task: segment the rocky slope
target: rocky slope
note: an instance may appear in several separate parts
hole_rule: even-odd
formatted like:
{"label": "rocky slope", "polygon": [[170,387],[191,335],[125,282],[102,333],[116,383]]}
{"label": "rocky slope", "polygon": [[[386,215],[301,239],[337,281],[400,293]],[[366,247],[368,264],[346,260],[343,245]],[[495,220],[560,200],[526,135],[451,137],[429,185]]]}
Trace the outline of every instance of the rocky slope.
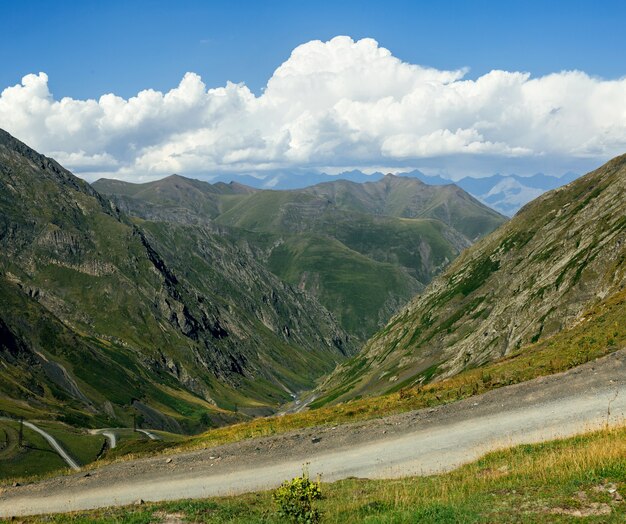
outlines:
{"label": "rocky slope", "polygon": [[622,156],[562,188],[549,192],[527,205],[509,222],[464,252],[450,267],[371,339],[360,354],[340,367],[320,389],[319,396],[327,401],[338,401],[362,395],[396,390],[402,387],[442,378],[500,357],[584,320],[580,315],[585,309],[622,290],[626,284],[626,156]]}
{"label": "rocky slope", "polygon": [[200,225],[219,232],[222,237],[249,251],[274,274],[313,295],[336,316],[349,333],[364,340],[378,329],[404,304],[476,238],[488,233],[504,221],[504,217],[486,207],[455,186],[431,187],[417,180],[389,175],[381,181],[363,184],[341,181],[321,184],[297,191],[260,191],[233,183],[210,184],[177,176],[139,185],[110,180],[100,180],[93,185],[127,212],[145,219]]}
{"label": "rocky slope", "polygon": [[133,412],[138,412],[153,426],[174,430],[189,429],[257,413],[267,413],[297,391],[311,386],[315,379],[332,368],[354,350],[354,344],[329,313],[312,298],[278,279],[246,252],[202,227],[133,222],[82,180],[0,130],[0,380],[0,409],[6,413],[58,417],[84,424],[128,422]]}

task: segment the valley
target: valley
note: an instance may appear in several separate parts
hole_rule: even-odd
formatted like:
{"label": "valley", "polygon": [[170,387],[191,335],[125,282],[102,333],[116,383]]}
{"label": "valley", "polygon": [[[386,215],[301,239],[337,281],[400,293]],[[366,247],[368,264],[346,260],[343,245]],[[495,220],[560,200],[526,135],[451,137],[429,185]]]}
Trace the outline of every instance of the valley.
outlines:
{"label": "valley", "polygon": [[14,419],[58,421],[79,428],[128,427],[133,419],[152,429],[182,434],[266,415],[313,386],[316,380],[357,350],[358,346],[468,245],[506,220],[457,188],[427,186],[420,181],[389,176],[379,183],[362,185],[339,182],[292,192],[260,191],[237,184],[209,184],[176,176],[142,186],[104,180],[93,185],[105,195],[3,131],[0,135],[1,274],[2,303],[0,307],[1,355],[0,412]]}
{"label": "valley", "polygon": [[[9,135],[0,133],[0,245],[0,365],[0,426],[6,442],[0,452],[3,515],[31,514],[125,505],[139,499],[153,501],[231,495],[276,486],[305,462],[331,482],[351,477],[390,478],[447,472],[500,447],[567,437],[596,428],[620,428],[625,416],[623,372],[626,339],[625,200],[626,161],[621,156],[595,171],[532,202],[509,221],[455,186],[429,186],[418,180],[389,175],[376,182],[335,181],[290,191],[260,190],[234,183],[210,184],[176,175],[142,185],[102,179],[91,186]],[[25,419],[24,446],[16,444],[19,417]],[[56,477],[68,466],[81,471]]]}
{"label": "valley", "polygon": [[[323,306],[302,292],[276,278],[247,253],[203,228],[183,225],[151,230],[134,224],[85,183],[5,133],[0,135],[0,205],[2,209],[0,228],[1,305],[0,318],[2,369],[0,410],[15,417],[54,418],[79,426],[104,427],[121,423],[128,427],[134,413],[153,427],[176,432],[187,432],[272,411],[296,391],[312,386],[317,377],[356,350],[356,345]],[[176,250],[182,237],[187,243],[184,250]]]}
{"label": "valley", "polygon": [[626,2],[521,2],[309,1],[31,2],[4,0],[0,6],[0,251],[0,524],[624,524],[626,520],[626,69],[616,50],[626,48]]}
{"label": "valley", "polygon": [[[626,282],[626,157],[621,156],[566,186],[546,194],[524,207],[512,220],[467,250],[422,293],[367,342],[360,354],[341,366],[320,388],[319,402],[343,400],[364,395],[380,394],[453,376],[466,369],[476,368],[564,332],[568,328],[586,320],[584,311],[622,293]],[[623,324],[624,310],[622,305],[615,326]]]}
{"label": "valley", "polygon": [[361,342],[373,334],[395,312],[420,290],[465,248],[506,221],[504,217],[486,207],[455,186],[429,186],[418,180],[389,175],[377,182],[360,184],[341,180],[290,191],[258,190],[235,183],[214,185],[174,175],[158,181],[136,185],[113,180],[97,180],[94,187],[130,215],[154,222],[164,222],[170,230],[173,223],[202,225],[249,252],[279,278],[311,294],[335,316],[345,330]]}

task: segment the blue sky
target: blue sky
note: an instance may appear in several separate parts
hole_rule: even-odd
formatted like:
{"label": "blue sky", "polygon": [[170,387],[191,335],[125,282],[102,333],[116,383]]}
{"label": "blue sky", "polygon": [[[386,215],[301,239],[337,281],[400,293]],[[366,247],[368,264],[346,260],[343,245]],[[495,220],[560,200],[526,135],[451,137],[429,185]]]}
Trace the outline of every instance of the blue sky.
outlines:
{"label": "blue sky", "polygon": [[355,38],[372,37],[402,60],[447,70],[468,66],[472,78],[494,69],[527,71],[537,76],[566,69],[579,69],[604,78],[617,78],[626,74],[622,54],[626,47],[626,2],[620,1],[427,1],[253,1],[88,1],[0,1],[0,88],[15,84],[27,73],[46,71],[54,96],[95,97],[111,91],[126,98],[147,87],[166,90],[176,85],[184,73],[191,70],[201,75],[208,87],[222,85],[228,80],[245,83],[257,94],[277,67],[297,45],[313,39],[326,40],[340,34]]}
{"label": "blue sky", "polygon": [[626,63],[622,56],[626,43],[626,2],[610,1],[412,1],[243,1],[217,2],[183,1],[0,1],[0,126],[89,180],[104,176],[143,181],[174,173],[207,178],[223,173],[264,175],[277,171],[398,171],[416,169],[457,179],[463,176],[486,176],[496,172],[517,174],[585,172],[626,150]]}

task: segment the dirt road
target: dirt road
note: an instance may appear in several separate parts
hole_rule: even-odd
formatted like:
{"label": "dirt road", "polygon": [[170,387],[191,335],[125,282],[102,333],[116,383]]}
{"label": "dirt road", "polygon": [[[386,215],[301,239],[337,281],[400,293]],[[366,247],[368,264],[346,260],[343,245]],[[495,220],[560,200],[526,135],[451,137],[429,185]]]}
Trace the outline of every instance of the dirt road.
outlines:
{"label": "dirt road", "polygon": [[95,434],[93,435],[99,434],[106,438],[108,442],[109,448],[112,449],[117,446],[117,436],[114,429],[97,429],[95,430],[90,430],[90,434]]}
{"label": "dirt road", "polygon": [[[59,443],[53,436],[43,430],[32,423],[23,420],[24,427],[25,426],[36,432],[42,436],[49,444],[53,449],[67,464],[71,468],[75,470],[79,470],[81,468],[78,464],[67,452]],[[11,420],[13,419],[0,418],[3,420]]]}
{"label": "dirt road", "polygon": [[250,440],[217,448],[109,465],[91,473],[89,477],[77,474],[4,490],[0,495],[0,517],[66,511],[132,503],[138,499],[150,501],[225,495],[270,488],[300,473],[302,464],[309,461],[311,475],[321,473],[326,481],[350,477],[386,478],[445,471],[476,458],[490,450],[519,443],[529,443],[570,435],[609,423],[616,424],[623,422],[626,412],[626,349],[568,372],[500,389],[456,403],[355,424],[333,427],[311,428],[269,438]]}

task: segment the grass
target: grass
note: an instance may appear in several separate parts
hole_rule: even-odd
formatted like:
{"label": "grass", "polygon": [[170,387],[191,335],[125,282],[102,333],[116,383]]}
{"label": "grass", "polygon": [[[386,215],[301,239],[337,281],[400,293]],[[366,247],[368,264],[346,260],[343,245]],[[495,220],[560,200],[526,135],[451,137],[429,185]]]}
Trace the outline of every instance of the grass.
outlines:
{"label": "grass", "polygon": [[158,453],[165,449],[170,448],[174,445],[187,439],[185,435],[180,435],[163,431],[150,430],[150,432],[158,436],[160,440],[152,440],[143,433],[139,432],[133,432],[132,429],[114,430],[118,439],[116,448],[108,450],[104,458],[104,462],[108,462],[119,458],[126,459],[131,458],[137,455]]}
{"label": "grass", "polygon": [[52,435],[67,452],[81,464],[86,464],[95,461],[102,450],[105,439],[102,435],[93,435],[67,425],[53,422],[37,422],[37,426]]}
{"label": "grass", "polygon": [[[626,503],[619,500],[626,492],[626,427],[601,430],[571,438],[495,451],[472,463],[445,474],[390,480],[349,479],[322,486],[323,499],[317,505],[323,514],[322,523],[364,522],[369,523],[504,523],[567,522],[610,523],[624,522],[626,515]],[[176,517],[188,522],[237,523],[279,523],[276,508],[269,491],[231,497],[158,503],[45,517],[46,522],[67,523],[137,523],[162,522],[168,517]],[[24,522],[40,521],[42,517],[26,518]]]}
{"label": "grass", "polygon": [[379,327],[380,320],[392,314],[394,309],[390,304],[405,304],[420,288],[419,282],[411,277],[397,265],[377,261],[348,247],[336,239],[319,235],[308,235],[302,234],[291,238],[273,250],[268,261],[268,266],[272,272],[284,280],[294,285],[299,285],[318,298],[321,303],[333,312],[346,331],[363,339],[373,334]]}
{"label": "grass", "polygon": [[[78,463],[87,469],[92,469],[103,463],[114,461],[119,457],[126,459],[134,457],[136,453],[144,454],[158,452],[182,441],[186,440],[186,436],[162,431],[150,430],[161,440],[151,440],[144,433],[136,432],[129,428],[112,428],[111,431],[117,435],[117,447],[102,454],[105,437],[100,434],[91,434],[59,422],[51,421],[35,421],[37,426],[51,434]],[[18,448],[18,433],[19,423],[15,421],[0,420],[0,485],[15,481],[30,482],[71,471],[63,461],[42,436],[24,426],[24,447]]]}
{"label": "grass", "polygon": [[23,445],[20,449],[17,444],[19,423],[12,421],[0,421],[0,435],[4,441],[8,435],[9,446],[0,450],[0,481],[7,479],[21,479],[35,475],[43,475],[68,468],[66,464],[51,448],[42,436],[26,427],[23,428]]}
{"label": "grass", "polygon": [[[398,216],[383,216],[378,213],[386,213],[381,202],[374,203],[366,196],[364,201],[349,192],[331,197],[319,197],[307,192],[262,191],[253,194],[217,218],[217,222],[231,226],[230,234],[236,237],[245,237],[268,255],[266,265],[275,274],[289,283],[303,287],[334,313],[344,329],[364,341],[379,329],[387,319],[457,256],[464,243],[458,234],[443,221],[425,217],[418,219],[406,218],[402,210]],[[480,237],[503,218],[481,207],[478,213],[495,219],[491,227],[484,223]],[[275,234],[275,245],[266,246],[266,234]],[[400,190],[398,196],[411,198]],[[403,202],[398,209],[404,209],[408,202]],[[262,234],[258,240],[252,232]],[[408,181],[411,187],[416,181]]]}

